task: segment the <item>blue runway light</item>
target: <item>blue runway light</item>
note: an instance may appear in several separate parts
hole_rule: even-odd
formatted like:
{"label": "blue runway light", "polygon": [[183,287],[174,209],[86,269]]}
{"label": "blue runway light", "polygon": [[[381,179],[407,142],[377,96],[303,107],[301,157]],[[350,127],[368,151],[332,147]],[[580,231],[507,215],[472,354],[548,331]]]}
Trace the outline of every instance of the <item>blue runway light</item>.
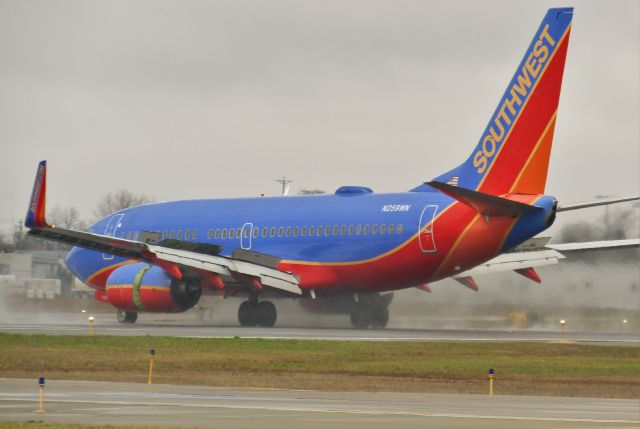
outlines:
{"label": "blue runway light", "polygon": [[42,377],[39,377],[38,383],[40,386],[44,386],[45,384],[45,377],[41,376]]}
{"label": "blue runway light", "polygon": [[149,355],[152,356],[156,355],[155,354],[155,349],[153,348],[152,347],[149,351]]}
{"label": "blue runway light", "polygon": [[494,375],[494,369],[492,368],[490,368],[488,372],[489,375]]}

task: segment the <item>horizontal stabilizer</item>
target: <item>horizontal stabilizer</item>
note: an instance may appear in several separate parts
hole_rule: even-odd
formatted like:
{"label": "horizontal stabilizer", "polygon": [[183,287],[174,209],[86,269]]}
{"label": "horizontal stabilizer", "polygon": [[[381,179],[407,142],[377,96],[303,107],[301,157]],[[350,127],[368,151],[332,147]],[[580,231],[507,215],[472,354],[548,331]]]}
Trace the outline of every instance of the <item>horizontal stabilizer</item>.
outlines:
{"label": "horizontal stabilizer", "polygon": [[435,181],[427,182],[427,184],[464,204],[469,206],[485,217],[494,216],[504,216],[515,217],[530,211],[542,210],[541,208],[488,194]]}
{"label": "horizontal stabilizer", "polygon": [[598,206],[614,204],[623,202],[634,201],[640,199],[640,196],[634,196],[630,197],[612,197],[580,202],[564,204],[558,204],[557,212],[574,210]]}

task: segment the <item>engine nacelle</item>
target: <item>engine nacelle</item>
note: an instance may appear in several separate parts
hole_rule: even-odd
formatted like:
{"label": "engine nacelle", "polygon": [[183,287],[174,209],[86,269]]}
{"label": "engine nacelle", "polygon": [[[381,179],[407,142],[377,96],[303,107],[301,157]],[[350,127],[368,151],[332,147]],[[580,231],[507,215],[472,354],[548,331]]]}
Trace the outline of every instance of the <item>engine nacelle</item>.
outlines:
{"label": "engine nacelle", "polygon": [[199,301],[202,291],[199,280],[177,280],[172,278],[160,267],[144,263],[136,263],[122,266],[113,271],[107,279],[106,288],[106,297],[115,308],[140,312],[182,312],[192,307]]}

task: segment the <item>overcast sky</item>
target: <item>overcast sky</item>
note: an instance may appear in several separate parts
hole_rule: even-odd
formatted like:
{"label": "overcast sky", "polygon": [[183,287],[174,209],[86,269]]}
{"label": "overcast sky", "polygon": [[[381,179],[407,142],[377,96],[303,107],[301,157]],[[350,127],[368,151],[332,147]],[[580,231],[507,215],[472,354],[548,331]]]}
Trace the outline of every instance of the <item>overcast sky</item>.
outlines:
{"label": "overcast sky", "polygon": [[49,161],[48,206],[76,206],[87,218],[103,194],[123,187],[164,200],[277,194],[280,186],[273,180],[284,175],[294,180],[292,193],[306,187],[333,190],[343,184],[367,185],[378,192],[405,191],[461,163],[474,147],[548,7],[570,5],[576,6],[561,98],[547,191],[565,202],[589,199],[596,195],[623,195],[640,193],[640,3],[636,1],[573,1],[569,4],[544,1],[156,1],[0,1],[0,229],[24,217],[37,163],[41,158]]}

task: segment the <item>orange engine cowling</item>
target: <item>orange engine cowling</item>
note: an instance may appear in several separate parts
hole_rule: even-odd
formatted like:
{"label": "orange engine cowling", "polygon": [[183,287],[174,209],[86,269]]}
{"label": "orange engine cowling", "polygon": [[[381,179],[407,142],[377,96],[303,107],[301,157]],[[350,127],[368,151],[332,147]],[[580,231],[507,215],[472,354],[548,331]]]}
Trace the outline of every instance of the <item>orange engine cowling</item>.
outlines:
{"label": "orange engine cowling", "polygon": [[110,303],[116,308],[140,312],[182,312],[192,307],[199,301],[202,291],[200,283],[197,279],[187,279],[177,280],[170,277],[164,270],[157,266],[145,263],[136,263],[122,266],[113,271],[107,279],[106,288],[106,295]]}

